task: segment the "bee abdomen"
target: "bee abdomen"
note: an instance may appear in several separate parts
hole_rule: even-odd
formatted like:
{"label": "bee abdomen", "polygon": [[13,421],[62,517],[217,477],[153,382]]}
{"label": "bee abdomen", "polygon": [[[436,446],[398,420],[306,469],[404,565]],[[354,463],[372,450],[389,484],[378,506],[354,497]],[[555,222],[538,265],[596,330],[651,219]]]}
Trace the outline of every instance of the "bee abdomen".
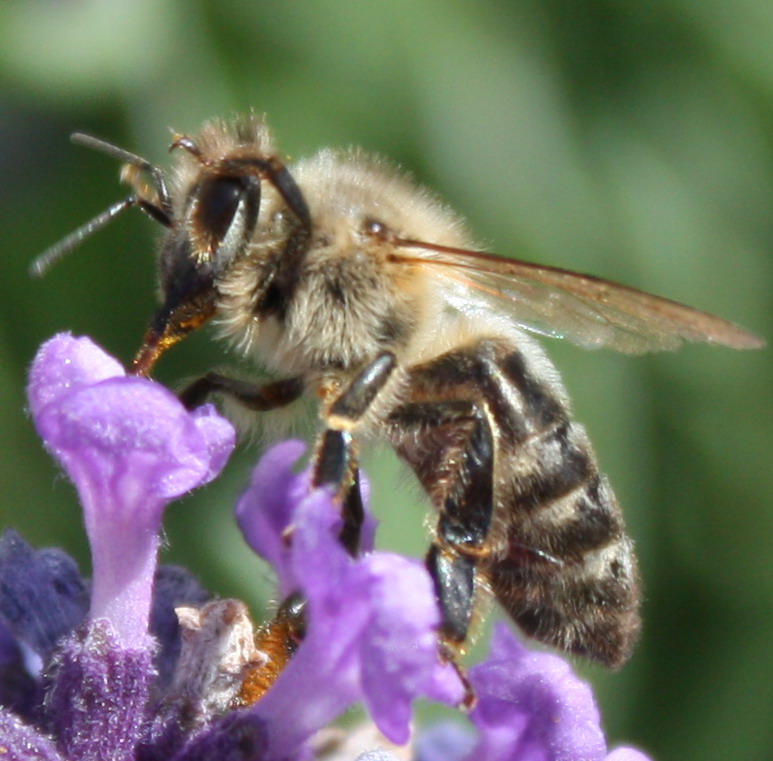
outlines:
{"label": "bee abdomen", "polygon": [[[411,399],[391,415],[399,422],[392,439],[399,453],[412,465],[440,512],[433,566],[447,630],[460,641],[465,635],[471,601],[460,604],[453,594],[463,587],[471,557],[479,558],[476,576],[489,584],[502,605],[528,635],[566,651],[581,654],[615,667],[629,656],[639,625],[636,563],[615,497],[599,469],[584,427],[570,420],[567,399],[555,372],[543,354],[523,336],[516,341],[503,337],[484,337],[410,369]],[[483,457],[473,438],[475,411],[483,412],[493,439],[493,457]],[[448,531],[449,519],[457,524],[477,531]],[[484,476],[494,490],[479,488]],[[439,570],[438,557],[446,560],[449,567]],[[476,543],[458,539],[475,534]]]}
{"label": "bee abdomen", "polygon": [[489,567],[489,580],[499,601],[528,635],[566,651],[581,654],[612,666],[621,665],[630,653],[639,628],[638,605],[638,579],[632,543],[626,536],[620,509],[606,478],[598,472],[594,455],[582,425],[563,419],[508,451],[500,451],[498,509],[507,515],[505,536],[500,536]]}
{"label": "bee abdomen", "polygon": [[568,652],[588,657],[614,668],[623,664],[630,655],[640,627],[636,568],[630,540],[625,535],[602,550],[587,554],[580,562],[556,568],[553,573],[536,572],[526,563],[497,563],[490,571],[490,581],[499,601],[527,635]]}

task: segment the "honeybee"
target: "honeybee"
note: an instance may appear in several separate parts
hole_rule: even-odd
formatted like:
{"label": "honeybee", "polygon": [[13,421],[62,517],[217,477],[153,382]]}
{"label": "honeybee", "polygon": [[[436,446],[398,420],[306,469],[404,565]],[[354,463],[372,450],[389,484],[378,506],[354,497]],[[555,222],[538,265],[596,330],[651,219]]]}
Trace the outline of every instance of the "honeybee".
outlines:
{"label": "honeybee", "polygon": [[452,650],[465,646],[477,593],[488,589],[528,636],[617,668],[628,658],[639,628],[638,567],[616,498],[597,461],[584,427],[572,420],[569,399],[557,371],[531,333],[562,337],[587,348],[604,347],[632,353],[675,348],[682,340],[711,342],[738,349],[761,347],[761,339],[718,317],[596,277],[477,252],[461,220],[427,191],[383,161],[356,150],[323,150],[288,167],[279,158],[264,120],[254,115],[231,121],[206,123],[197,136],[173,135],[176,163],[170,176],[140,157],[92,137],[75,135],[74,140],[123,161],[123,177],[134,191],[39,257],[33,268],[38,273],[122,211],[136,205],[165,228],[159,251],[161,304],[133,363],[133,372],[147,376],[166,349],[214,318],[219,335],[280,379],[259,386],[210,372],[180,395],[192,407],[212,394],[225,395],[254,410],[273,410],[308,394],[317,398],[322,426],[313,457],[313,483],[333,485],[342,509],[341,542],[356,555],[363,516],[358,480],[358,454],[363,441],[384,438],[417,475],[439,515],[425,563],[433,579],[442,616],[441,641]]}

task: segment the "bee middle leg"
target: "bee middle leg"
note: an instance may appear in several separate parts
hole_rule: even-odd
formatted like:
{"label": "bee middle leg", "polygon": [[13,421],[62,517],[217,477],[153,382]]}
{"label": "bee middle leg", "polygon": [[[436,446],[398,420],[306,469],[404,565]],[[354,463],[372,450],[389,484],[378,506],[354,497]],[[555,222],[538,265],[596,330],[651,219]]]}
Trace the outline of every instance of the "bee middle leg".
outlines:
{"label": "bee middle leg", "polygon": [[[320,439],[314,459],[312,482],[313,486],[331,485],[341,501],[344,522],[340,537],[343,545],[354,557],[359,551],[361,528],[364,518],[356,453],[352,433],[369,410],[376,397],[390,378],[397,366],[396,357],[390,352],[384,352],[362,369],[334,400],[326,416],[326,428]],[[249,410],[267,411],[289,404],[300,397],[304,390],[303,377],[294,377],[260,385],[235,379],[218,373],[210,372],[193,382],[177,396],[189,410],[201,405],[213,394],[227,395]]]}
{"label": "bee middle leg", "polygon": [[[321,437],[314,460],[312,486],[330,485],[340,497],[343,524],[338,538],[352,557],[359,553],[361,532],[364,515],[356,453],[352,433],[365,415],[397,367],[396,357],[390,352],[384,352],[362,370],[335,399],[329,409],[326,419],[327,427]],[[274,681],[305,635],[306,619],[306,599],[293,593],[281,605],[275,617],[261,632],[261,642],[274,656],[275,664],[270,670],[261,669],[247,675],[240,696],[241,705],[250,705],[260,698]],[[289,378],[260,386],[214,373],[209,373],[185,388],[179,397],[188,410],[198,406],[214,393],[230,396],[248,409],[265,411],[286,405],[300,397],[304,390],[303,378]]]}
{"label": "bee middle leg", "polygon": [[331,404],[326,416],[326,428],[319,440],[314,463],[312,482],[314,486],[330,485],[341,499],[344,524],[339,537],[343,545],[352,556],[359,554],[361,529],[364,518],[364,510],[361,497],[356,447],[354,441],[353,432],[370,409],[376,398],[392,376],[397,367],[397,360],[392,352],[384,352],[359,372]]}

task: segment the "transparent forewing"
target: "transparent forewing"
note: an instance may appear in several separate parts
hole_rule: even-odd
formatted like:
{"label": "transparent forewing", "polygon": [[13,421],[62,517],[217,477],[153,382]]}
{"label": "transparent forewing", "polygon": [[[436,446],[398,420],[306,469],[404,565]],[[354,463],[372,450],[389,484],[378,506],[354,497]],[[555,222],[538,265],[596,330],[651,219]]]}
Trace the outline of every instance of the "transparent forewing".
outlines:
{"label": "transparent forewing", "polygon": [[759,348],[764,342],[756,336],[721,318],[681,304],[592,276],[483,253],[435,246],[413,241],[403,241],[409,245],[403,249],[406,261],[428,267],[457,286],[451,289],[456,295],[451,297],[457,307],[463,309],[458,286],[468,289],[474,299],[484,299],[526,329],[545,335],[565,338],[585,348],[609,348],[628,353],[675,349],[683,340],[708,342],[738,348]]}

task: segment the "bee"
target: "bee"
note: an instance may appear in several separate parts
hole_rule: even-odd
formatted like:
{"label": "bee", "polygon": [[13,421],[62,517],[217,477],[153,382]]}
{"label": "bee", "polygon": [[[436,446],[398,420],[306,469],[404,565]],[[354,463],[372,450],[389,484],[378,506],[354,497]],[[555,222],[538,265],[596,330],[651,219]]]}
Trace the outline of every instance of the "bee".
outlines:
{"label": "bee", "polygon": [[132,366],[135,373],[146,376],[167,349],[210,320],[239,353],[255,359],[277,379],[259,386],[210,372],[183,391],[181,398],[192,408],[213,394],[231,397],[253,411],[271,410],[307,395],[317,399],[322,427],[313,456],[313,484],[333,486],[344,519],[339,540],[356,556],[363,516],[358,477],[358,452],[368,439],[386,440],[415,473],[439,515],[426,559],[441,611],[440,641],[452,652],[463,649],[479,593],[491,593],[526,634],[552,646],[617,668],[629,657],[640,626],[637,562],[615,495],[600,469],[584,427],[572,419],[569,399],[557,371],[531,333],[561,337],[587,348],[606,347],[629,353],[673,349],[684,340],[703,341],[739,349],[761,347],[761,339],[718,317],[604,279],[476,251],[461,220],[426,190],[383,161],[356,150],[323,150],[288,167],[278,155],[263,119],[253,115],[230,122],[207,122],[195,137],[176,133],[170,144],[177,160],[169,177],[145,159],[92,137],[76,134],[74,140],[124,162],[123,175],[133,192],[47,251],[33,265],[37,274],[128,207],[138,206],[164,228],[159,250],[161,302]]}

